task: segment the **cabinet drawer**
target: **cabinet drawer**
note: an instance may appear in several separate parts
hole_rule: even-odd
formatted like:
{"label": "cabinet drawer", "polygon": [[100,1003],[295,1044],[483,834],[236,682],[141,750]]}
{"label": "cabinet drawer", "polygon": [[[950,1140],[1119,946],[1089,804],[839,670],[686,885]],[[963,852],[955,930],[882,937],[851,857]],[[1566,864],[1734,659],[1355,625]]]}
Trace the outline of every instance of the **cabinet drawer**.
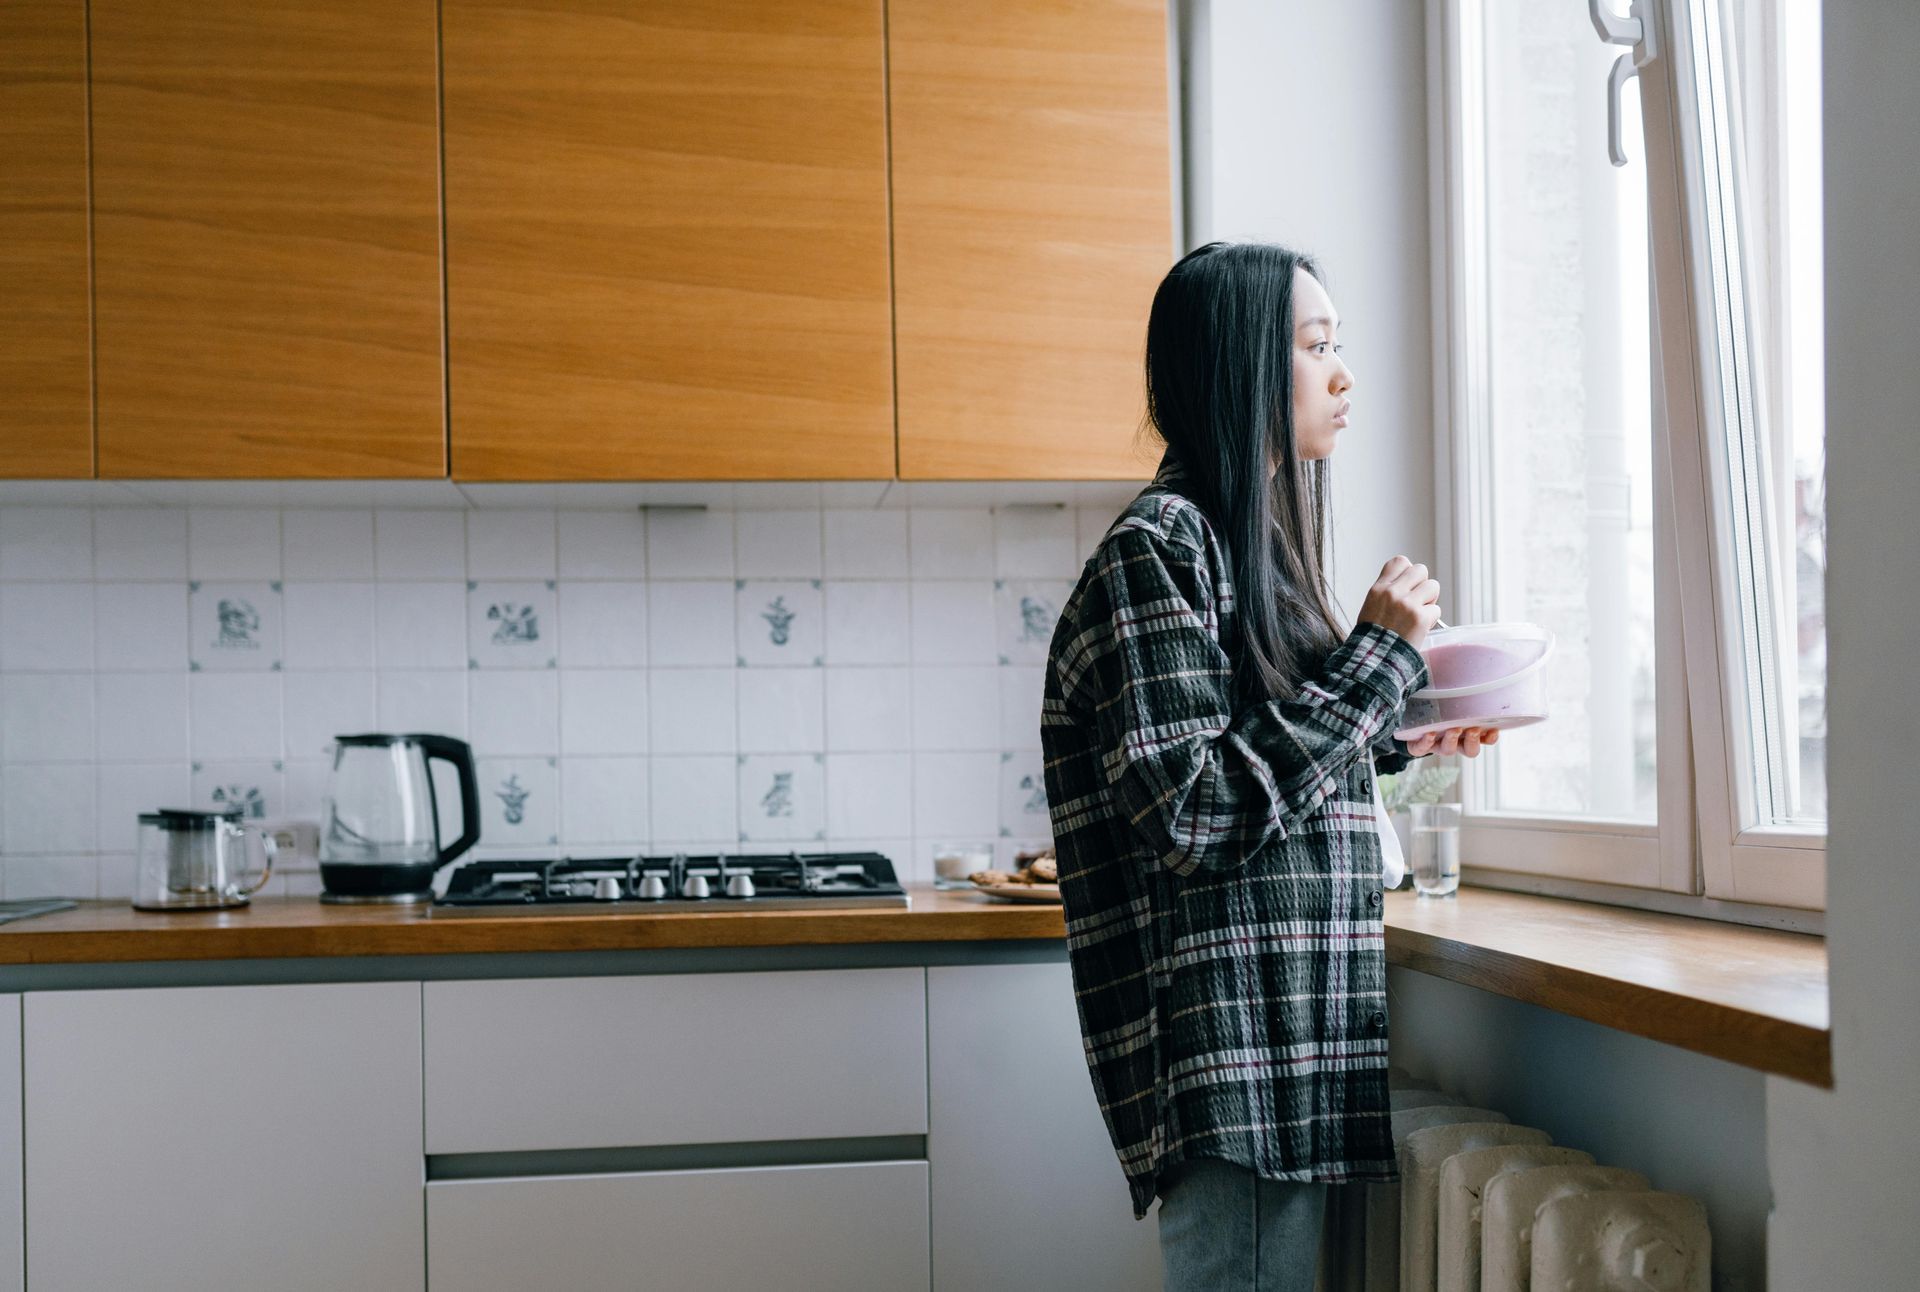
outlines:
{"label": "cabinet drawer", "polygon": [[430,1292],[519,1292],[531,1288],[566,1288],[569,1292],[773,1288],[788,1292],[845,1292],[849,1289],[923,1290],[929,1286],[927,1168],[921,1161],[841,1165],[570,1176],[435,1183],[426,1187]]}
{"label": "cabinet drawer", "polygon": [[425,989],[426,1152],[440,1154],[925,1134],[926,1129],[925,974],[920,968],[426,983]]}

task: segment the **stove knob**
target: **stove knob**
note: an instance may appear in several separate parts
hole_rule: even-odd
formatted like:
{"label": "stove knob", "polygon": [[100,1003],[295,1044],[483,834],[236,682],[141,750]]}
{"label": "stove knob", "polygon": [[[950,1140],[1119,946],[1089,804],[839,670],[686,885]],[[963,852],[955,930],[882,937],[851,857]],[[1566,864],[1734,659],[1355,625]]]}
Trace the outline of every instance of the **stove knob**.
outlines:
{"label": "stove knob", "polygon": [[684,899],[704,899],[710,897],[710,888],[706,876],[695,874],[690,874],[684,879],[681,894]]}
{"label": "stove knob", "polygon": [[728,897],[735,898],[750,898],[755,896],[755,886],[750,875],[743,873],[735,873],[728,877],[725,890]]}
{"label": "stove knob", "polygon": [[658,900],[667,896],[667,889],[664,879],[659,874],[647,874],[642,877],[638,885],[637,897],[647,900]]}
{"label": "stove knob", "polygon": [[611,876],[604,876],[596,880],[593,890],[593,897],[599,900],[617,900],[622,896],[621,885],[618,878]]}

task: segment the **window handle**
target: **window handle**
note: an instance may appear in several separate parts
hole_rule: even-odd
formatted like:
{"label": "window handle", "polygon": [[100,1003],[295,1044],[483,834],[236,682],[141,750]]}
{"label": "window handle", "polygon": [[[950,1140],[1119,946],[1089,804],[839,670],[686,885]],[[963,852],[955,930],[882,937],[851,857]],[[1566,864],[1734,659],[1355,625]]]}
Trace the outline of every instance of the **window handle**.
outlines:
{"label": "window handle", "polygon": [[1611,67],[1607,84],[1608,151],[1611,163],[1618,168],[1628,162],[1621,139],[1620,98],[1626,81],[1634,76],[1656,56],[1651,6],[1654,0],[1631,0],[1628,15],[1622,16],[1614,11],[1607,0],[1589,0],[1590,16],[1597,33],[1603,42],[1631,47],[1631,53],[1620,55]]}

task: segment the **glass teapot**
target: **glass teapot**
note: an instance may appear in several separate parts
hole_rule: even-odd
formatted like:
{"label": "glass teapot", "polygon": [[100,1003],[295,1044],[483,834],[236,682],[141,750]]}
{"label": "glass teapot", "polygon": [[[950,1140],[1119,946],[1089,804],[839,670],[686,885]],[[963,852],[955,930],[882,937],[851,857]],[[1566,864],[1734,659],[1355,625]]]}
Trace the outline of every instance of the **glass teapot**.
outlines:
{"label": "glass teapot", "polygon": [[[335,737],[335,757],[322,810],[319,862],[325,902],[415,902],[431,897],[433,874],[475,845],[480,833],[477,781],[471,748],[466,742],[442,735],[370,733]],[[429,764],[437,760],[450,763],[458,774],[462,826],[460,835],[450,843],[442,844],[435,787]]]}
{"label": "glass teapot", "polygon": [[[243,906],[270,879],[276,850],[273,838],[258,826],[242,825],[239,810],[209,811],[183,809],[162,809],[140,815],[133,906],[143,910],[202,909]],[[250,852],[260,857],[256,878],[247,875]]]}

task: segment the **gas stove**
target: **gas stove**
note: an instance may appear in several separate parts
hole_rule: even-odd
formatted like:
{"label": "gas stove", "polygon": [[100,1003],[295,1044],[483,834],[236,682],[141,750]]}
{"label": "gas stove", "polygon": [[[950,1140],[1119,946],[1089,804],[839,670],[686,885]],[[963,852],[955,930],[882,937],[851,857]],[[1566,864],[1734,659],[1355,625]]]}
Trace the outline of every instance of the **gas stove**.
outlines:
{"label": "gas stove", "polygon": [[436,915],[582,912],[596,909],[623,912],[752,909],[906,908],[910,902],[887,857],[873,852],[721,854],[589,859],[471,861],[452,870],[445,894],[434,901]]}

